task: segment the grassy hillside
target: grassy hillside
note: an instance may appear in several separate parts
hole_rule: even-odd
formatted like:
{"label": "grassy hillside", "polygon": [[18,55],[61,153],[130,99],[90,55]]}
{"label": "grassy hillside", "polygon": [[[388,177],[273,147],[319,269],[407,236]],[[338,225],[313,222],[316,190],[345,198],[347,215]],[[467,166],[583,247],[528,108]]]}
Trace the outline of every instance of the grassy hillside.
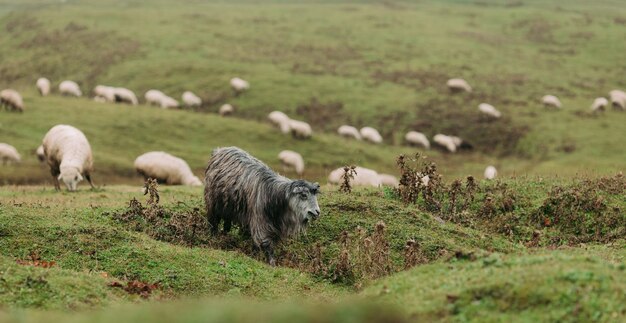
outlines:
{"label": "grassy hillside", "polygon": [[[495,164],[502,174],[572,175],[578,173],[610,173],[623,169],[626,152],[620,146],[626,114],[612,111],[593,117],[587,111],[592,100],[614,88],[625,88],[623,67],[619,64],[624,45],[626,8],[617,1],[569,1],[566,7],[551,1],[419,2],[325,2],[321,3],[187,2],[150,1],[150,5],[136,1],[5,1],[0,2],[0,23],[6,31],[0,35],[0,87],[14,87],[24,92],[32,124],[26,131],[16,126],[25,118],[2,114],[1,140],[23,146],[19,150],[33,150],[46,129],[55,122],[73,123],[83,127],[98,149],[99,169],[107,174],[128,175],[128,162],[146,149],[166,149],[183,156],[199,171],[212,147],[234,143],[242,146],[272,164],[278,151],[286,147],[300,151],[314,169],[306,177],[321,178],[324,171],[351,160],[388,172],[394,169],[393,157],[403,149],[380,149],[321,137],[321,142],[301,144],[281,137],[250,123],[228,122],[193,114],[153,111],[119,115],[117,106],[106,113],[99,105],[53,98],[37,99],[33,86],[35,79],[45,74],[55,85],[63,79],[78,80],[86,93],[97,84],[123,85],[141,94],[154,87],[178,98],[183,90],[193,90],[205,99],[204,112],[215,112],[223,102],[235,104],[238,117],[263,121],[268,111],[279,109],[313,124],[315,132],[333,132],[339,124],[374,125],[382,131],[386,144],[401,144],[403,134],[411,128],[431,136],[439,132],[457,134],[475,145],[476,154],[437,159],[440,165],[450,176],[479,175],[487,164]],[[450,96],[444,82],[450,77],[464,77],[473,85],[474,93]],[[563,111],[549,112],[540,107],[539,98],[548,92],[559,96],[565,105]],[[494,105],[505,114],[503,119],[490,122],[479,115],[476,106],[483,101]],[[250,92],[235,98],[227,83],[234,75],[251,81]],[[1,174],[11,182],[42,182],[13,169]],[[78,108],[90,114],[90,119],[67,113]],[[169,130],[153,134],[147,125]],[[250,137],[224,133],[250,131]],[[54,118],[42,109],[52,109],[58,114]],[[36,171],[31,163],[29,174]]]}

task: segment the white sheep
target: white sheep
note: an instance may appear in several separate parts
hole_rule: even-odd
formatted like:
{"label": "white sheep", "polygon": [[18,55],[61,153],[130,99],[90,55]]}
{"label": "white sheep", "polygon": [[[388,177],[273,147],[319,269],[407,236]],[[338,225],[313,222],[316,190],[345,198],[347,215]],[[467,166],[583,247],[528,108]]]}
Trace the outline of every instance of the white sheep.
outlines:
{"label": "white sheep", "polygon": [[93,101],[99,103],[108,103],[109,101],[103,97],[99,96],[94,96]]}
{"label": "white sheep", "polygon": [[541,100],[544,105],[546,108],[550,108],[550,107],[559,109],[563,106],[562,105],[560,101],[557,96],[551,95],[544,95]]}
{"label": "white sheep", "polygon": [[379,144],[383,141],[382,137],[379,132],[375,129],[371,127],[364,127],[360,129],[360,133],[363,140],[368,141],[372,143]]}
{"label": "white sheep", "polygon": [[117,88],[114,88],[114,92],[115,102],[119,102],[133,105],[137,105],[138,104],[138,100],[134,92],[126,88],[119,87],[115,87]]}
{"label": "white sheep", "polygon": [[0,143],[0,162],[1,160],[3,165],[13,163],[20,163],[21,161],[21,157],[16,148],[8,144],[4,143]]}
{"label": "white sheep", "polygon": [[296,173],[301,176],[304,170],[304,161],[302,157],[299,153],[289,150],[282,150],[278,155],[279,160],[285,169],[290,168],[295,169]]}
{"label": "white sheep", "polygon": [[285,134],[289,133],[290,131],[289,123],[290,119],[285,113],[278,111],[274,111],[268,114],[268,118],[272,124],[273,124],[279,127],[282,133]]}
{"label": "white sheep", "polygon": [[484,177],[489,180],[494,179],[497,175],[497,171],[495,167],[493,166],[489,166],[485,169],[484,173]]}
{"label": "white sheep", "polygon": [[197,107],[201,106],[202,102],[201,98],[194,94],[193,92],[189,91],[185,91],[182,95],[182,100],[186,107]]}
{"label": "white sheep", "polygon": [[39,161],[43,163],[44,162],[46,161],[46,158],[43,145],[40,145],[36,150],[36,155]]}
{"label": "white sheep", "polygon": [[458,147],[457,143],[458,141],[456,140],[451,136],[446,135],[442,134],[437,134],[433,137],[433,141],[440,146],[444,147],[445,148],[450,152],[454,153],[456,152]]}
{"label": "white sheep", "polygon": [[220,116],[225,116],[232,115],[234,112],[234,108],[232,105],[228,104],[225,104],[220,107],[219,112]]}
{"label": "white sheep", "polygon": [[[380,187],[382,184],[381,178],[377,172],[373,170],[357,166],[355,169],[356,174],[353,179],[350,180],[351,185],[356,186],[365,186]],[[339,184],[343,181],[342,178],[345,173],[344,168],[345,167],[341,167],[332,171],[328,177],[328,182],[331,184]]]}
{"label": "white sheep", "polygon": [[47,162],[50,167],[56,189],[60,190],[59,180],[63,180],[69,191],[75,191],[79,182],[83,180],[83,176],[89,183],[92,188],[95,188],[90,176],[93,169],[93,157],[90,145],[84,134],[77,128],[67,125],[56,125],[48,131],[43,140],[44,153]]}
{"label": "white sheep", "polygon": [[97,85],[93,90],[94,95],[94,101],[101,102],[115,102],[115,88],[110,86],[101,85]]}
{"label": "white sheep", "polygon": [[613,90],[609,92],[610,101],[613,108],[622,110],[626,110],[626,92],[619,90]]}
{"label": "white sheep", "polygon": [[455,93],[460,92],[472,92],[472,89],[470,85],[463,79],[458,78],[454,78],[447,81],[447,86],[451,92]]}
{"label": "white sheep", "polygon": [[50,93],[51,85],[50,81],[46,78],[42,77],[36,81],[36,86],[41,96],[46,96]]}
{"label": "white sheep", "polygon": [[161,106],[161,101],[164,96],[165,98],[165,94],[159,90],[151,89],[146,92],[144,96],[145,99],[148,104],[151,105]]}
{"label": "white sheep", "polygon": [[301,121],[291,119],[288,121],[288,125],[291,133],[294,138],[299,139],[307,139],[311,137],[312,135],[312,129],[310,125],[308,123]]}
{"label": "white sheep", "polygon": [[59,84],[59,90],[62,95],[73,96],[78,97],[82,96],[82,93],[79,86],[76,82],[69,80],[65,80]]}
{"label": "white sheep", "polygon": [[358,129],[352,126],[347,125],[343,125],[339,127],[337,131],[340,136],[348,138],[352,138],[358,140],[362,140],[361,134],[360,133]]}
{"label": "white sheep", "polygon": [[405,136],[405,140],[409,145],[413,146],[420,145],[427,149],[430,149],[430,143],[427,137],[422,133],[415,131],[409,131]]}
{"label": "white sheep", "polygon": [[179,108],[179,102],[170,96],[164,95],[165,96],[161,97],[160,106],[161,108],[166,109]]}
{"label": "white sheep", "polygon": [[203,186],[203,183],[199,178],[193,174],[188,164],[182,159],[162,151],[154,151],[143,154],[135,159],[134,164],[135,170],[146,179],[151,178],[155,179],[160,182],[172,185]]}
{"label": "white sheep", "polygon": [[249,90],[250,86],[248,82],[238,77],[237,77],[230,79],[230,84],[234,91],[235,91],[236,95],[238,95],[244,91]]}
{"label": "white sheep", "polygon": [[608,106],[609,102],[606,98],[602,97],[597,97],[593,102],[590,108],[591,111],[594,112],[600,112],[605,111],[606,107]]}
{"label": "white sheep", "polygon": [[10,89],[6,89],[1,91],[0,92],[0,106],[5,106],[8,110],[13,111],[24,112],[24,105],[22,97],[16,90]]}
{"label": "white sheep", "polygon": [[478,107],[479,111],[494,118],[500,118],[501,116],[501,112],[499,111],[493,106],[489,104],[485,103],[481,103]]}
{"label": "white sheep", "polygon": [[397,178],[395,176],[388,174],[379,174],[379,178],[383,186],[397,187],[399,186],[399,182]]}

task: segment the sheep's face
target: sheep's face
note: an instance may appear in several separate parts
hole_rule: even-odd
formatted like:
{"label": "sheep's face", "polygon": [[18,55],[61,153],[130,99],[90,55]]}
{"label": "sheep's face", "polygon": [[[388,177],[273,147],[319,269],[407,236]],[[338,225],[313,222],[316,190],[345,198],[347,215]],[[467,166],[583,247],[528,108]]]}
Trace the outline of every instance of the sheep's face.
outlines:
{"label": "sheep's face", "polygon": [[291,187],[289,199],[289,206],[291,210],[301,222],[305,226],[319,217],[321,213],[319,205],[318,206],[317,196],[320,187],[318,183],[312,183],[302,180],[298,180],[293,183]]}
{"label": "sheep's face", "polygon": [[61,181],[65,184],[69,191],[76,191],[78,183],[84,179],[78,170],[74,168],[68,168],[70,169],[65,169],[61,171],[61,173],[58,178],[60,182]]}

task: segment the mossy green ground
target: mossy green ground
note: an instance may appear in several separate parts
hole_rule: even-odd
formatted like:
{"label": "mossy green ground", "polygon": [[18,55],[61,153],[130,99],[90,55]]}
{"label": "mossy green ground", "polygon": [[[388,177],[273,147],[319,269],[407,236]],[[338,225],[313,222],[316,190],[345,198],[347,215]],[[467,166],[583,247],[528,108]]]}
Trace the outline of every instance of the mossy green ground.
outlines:
{"label": "mossy green ground", "polygon": [[[342,231],[354,232],[359,226],[367,230],[380,220],[385,221],[393,260],[400,263],[403,244],[408,238],[419,241],[431,263],[378,280],[365,279],[356,294],[354,286],[338,283],[294,269],[268,267],[259,253],[245,254],[237,250],[219,250],[210,246],[188,247],[158,241],[114,219],[111,215],[126,209],[129,198],[144,200],[140,186],[114,186],[94,191],[82,190],[76,193],[59,193],[44,187],[9,186],[0,189],[0,301],[5,308],[6,320],[35,321],[43,315],[37,311],[15,311],[20,308],[54,310],[59,319],[70,319],[66,311],[98,309],[96,313],[71,316],[75,320],[131,321],[140,317],[170,320],[169,311],[185,310],[180,321],[189,321],[206,316],[244,321],[255,315],[256,308],[265,321],[301,318],[327,320],[359,321],[366,317],[378,322],[390,317],[435,320],[530,320],[534,318],[561,320],[604,320],[623,319],[626,314],[623,296],[626,243],[621,239],[610,244],[550,249],[530,249],[505,237],[451,223],[442,223],[414,206],[405,206],[383,191],[359,190],[348,195],[326,186],[319,202],[325,215],[312,225],[307,235],[282,246],[280,250],[294,252],[306,250],[317,241],[332,252]],[[163,186],[160,191],[161,202],[166,208],[187,209],[201,205],[201,189]],[[113,281],[136,280],[160,284],[150,299],[173,303],[164,307],[147,304],[151,302],[108,286]],[[530,209],[537,207],[550,189],[541,184],[522,192],[531,202],[523,207]],[[34,252],[43,260],[57,262],[51,269],[21,265],[15,261],[28,259]],[[370,306],[381,306],[381,311],[389,315],[381,317],[372,312]],[[623,197],[617,197],[611,206],[626,207]],[[190,298],[210,299],[200,307],[196,301],[178,301]],[[322,314],[318,313],[319,303],[325,303]],[[239,312],[243,305],[251,311]],[[124,314],[116,309],[124,305]],[[219,301],[215,297],[229,299]]]}

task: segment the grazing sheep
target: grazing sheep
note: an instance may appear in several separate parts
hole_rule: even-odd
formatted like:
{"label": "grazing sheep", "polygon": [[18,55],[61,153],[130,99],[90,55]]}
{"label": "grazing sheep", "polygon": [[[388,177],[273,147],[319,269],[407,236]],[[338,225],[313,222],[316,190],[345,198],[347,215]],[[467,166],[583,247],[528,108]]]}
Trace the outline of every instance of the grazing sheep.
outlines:
{"label": "grazing sheep", "polygon": [[232,105],[228,104],[225,104],[220,107],[219,112],[220,116],[228,116],[233,114],[234,112],[234,108]]}
{"label": "grazing sheep", "polygon": [[41,144],[36,150],[36,154],[39,161],[43,163],[44,161],[45,163],[46,158],[44,150],[44,148]]}
{"label": "grazing sheep", "polygon": [[481,103],[478,107],[479,111],[494,118],[500,118],[501,116],[501,112],[499,111],[493,106],[489,104],[485,103]]}
{"label": "grazing sheep", "polygon": [[116,101],[115,94],[115,88],[113,87],[102,85],[98,85],[94,88],[93,92],[95,96],[94,95],[94,100],[98,102],[110,102],[112,103]]}
{"label": "grazing sheep", "polygon": [[201,106],[202,102],[201,98],[196,95],[190,91],[185,91],[182,95],[182,100],[185,106],[190,107],[197,107]]}
{"label": "grazing sheep", "polygon": [[114,88],[114,92],[115,102],[125,103],[127,104],[136,105],[138,104],[138,100],[134,92],[130,90],[125,88],[117,87],[118,88]]}
{"label": "grazing sheep", "polygon": [[162,96],[159,104],[161,108],[166,109],[179,108],[179,102],[173,98],[166,95]]}
{"label": "grazing sheep", "polygon": [[559,109],[563,106],[562,105],[560,101],[556,96],[552,95],[546,95],[542,97],[542,102],[546,108],[550,108],[550,107]]}
{"label": "grazing sheep", "polygon": [[295,169],[296,173],[301,176],[304,170],[304,161],[302,157],[299,153],[289,150],[283,150],[277,155],[282,164],[285,169],[290,168]]}
{"label": "grazing sheep", "polygon": [[158,90],[151,89],[146,92],[144,96],[145,99],[147,104],[152,105],[161,106],[161,101],[163,97],[165,97],[164,93]]}
{"label": "grazing sheep", "polygon": [[308,123],[301,121],[290,119],[288,123],[289,128],[291,133],[294,138],[299,139],[307,139],[311,137],[312,135],[312,131],[311,127]]}
{"label": "grazing sheep", "polygon": [[427,149],[430,149],[430,143],[427,137],[422,133],[414,131],[409,131],[405,136],[405,140],[409,145],[414,146],[420,145]]}
{"label": "grazing sheep", "polygon": [[10,111],[14,111],[23,112],[24,110],[24,106],[22,96],[16,91],[12,89],[7,89],[0,91],[0,106],[3,106]]}
{"label": "grazing sheep", "polygon": [[457,150],[457,143],[461,144],[451,136],[449,136],[441,134],[438,134],[433,137],[433,141],[440,146],[445,148],[450,152],[455,153]]}
{"label": "grazing sheep", "polygon": [[339,127],[337,131],[340,136],[348,138],[352,138],[358,140],[362,140],[361,134],[360,134],[358,129],[352,126],[347,125],[343,125]]}
{"label": "grazing sheep", "polygon": [[69,191],[75,191],[79,182],[83,180],[83,173],[92,188],[95,188],[90,176],[93,169],[93,158],[90,145],[84,134],[78,129],[68,125],[56,125],[48,131],[43,140],[44,153],[52,174],[56,190],[60,190],[59,180],[63,180]]}
{"label": "grazing sheep", "polygon": [[609,95],[611,104],[614,109],[626,110],[626,92],[619,90],[613,90],[609,92]]}
{"label": "grazing sheep", "polygon": [[494,179],[497,175],[497,171],[495,167],[493,166],[489,166],[485,169],[484,173],[484,177],[489,180]]}
{"label": "grazing sheep", "polygon": [[68,80],[61,82],[59,85],[59,90],[62,95],[79,97],[82,96],[82,93],[79,86],[76,82],[69,80]]}
{"label": "grazing sheep", "polygon": [[363,140],[368,141],[375,144],[379,144],[383,141],[382,137],[379,132],[375,129],[371,127],[364,127],[360,129],[360,133]]}
{"label": "grazing sheep", "polygon": [[590,108],[591,111],[594,112],[601,112],[605,111],[606,107],[608,106],[609,102],[606,98],[602,97],[597,97],[593,102]]}
{"label": "grazing sheep", "polygon": [[292,180],[276,174],[266,165],[246,152],[236,147],[215,148],[206,170],[204,195],[207,215],[213,234],[217,233],[220,222],[224,221],[224,232],[228,232],[233,222],[239,225],[242,231],[250,234],[255,245],[263,250],[270,265],[276,266],[273,250],[274,244],[282,239],[296,235],[305,230],[309,223],[318,218],[321,212],[317,200],[320,185],[302,180]]}
{"label": "grazing sheep", "polygon": [[447,86],[452,93],[465,92],[472,92],[472,89],[470,85],[463,79],[455,78],[456,79],[451,79],[447,81]]}
{"label": "grazing sheep", "polygon": [[42,77],[36,81],[36,86],[41,96],[46,96],[50,93],[51,85],[50,81],[46,78]]}
{"label": "grazing sheep", "polygon": [[381,183],[383,186],[398,187],[399,183],[398,179],[394,176],[389,174],[379,174],[379,176]]}
{"label": "grazing sheep", "polygon": [[203,185],[200,179],[193,174],[188,164],[182,159],[162,151],[152,151],[139,156],[134,162],[134,167],[137,172],[144,177],[144,179],[152,178],[156,179],[159,183],[165,183],[169,185],[178,185],[199,186]]}
{"label": "grazing sheep", "polygon": [[108,103],[109,101],[103,97],[99,96],[94,96],[93,100],[94,102],[103,103]]}
{"label": "grazing sheep", "polygon": [[285,113],[278,111],[274,111],[268,114],[268,118],[274,125],[278,126],[283,134],[286,134],[290,132],[290,130],[289,123],[290,119]]}
{"label": "grazing sheep", "polygon": [[250,87],[249,83],[241,78],[235,77],[230,80],[230,84],[233,89],[234,90],[236,95],[238,95],[243,92],[249,89]]}
{"label": "grazing sheep", "polygon": [[0,162],[1,160],[3,165],[4,165],[12,163],[20,163],[21,161],[21,157],[17,150],[12,146],[8,144],[4,143],[0,143]]}
{"label": "grazing sheep", "polygon": [[[373,170],[357,166],[355,169],[356,173],[355,177],[349,182],[354,186],[366,186],[379,187],[383,184],[381,178],[377,172]],[[339,184],[343,181],[342,178],[345,173],[344,167],[341,167],[332,171],[328,177],[328,182],[331,184]]]}

